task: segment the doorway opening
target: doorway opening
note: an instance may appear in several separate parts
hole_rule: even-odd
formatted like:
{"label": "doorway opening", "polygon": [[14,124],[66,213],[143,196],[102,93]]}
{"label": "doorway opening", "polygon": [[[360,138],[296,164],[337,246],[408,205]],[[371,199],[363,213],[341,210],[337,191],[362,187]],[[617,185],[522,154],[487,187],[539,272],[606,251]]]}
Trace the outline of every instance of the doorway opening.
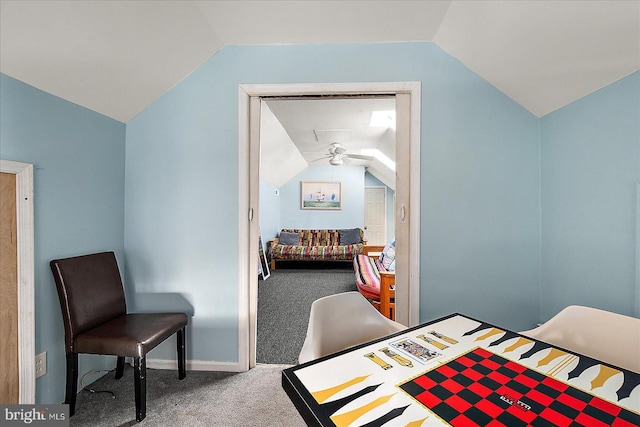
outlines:
{"label": "doorway opening", "polygon": [[376,246],[384,246],[389,239],[387,239],[387,215],[386,213],[387,199],[386,195],[388,187],[366,186],[365,191],[364,232],[366,244]]}
{"label": "doorway opening", "polygon": [[259,238],[258,207],[260,157],[260,134],[261,104],[265,98],[312,96],[394,96],[396,101],[396,201],[394,209],[397,262],[396,282],[406,284],[396,290],[396,320],[407,325],[416,325],[419,319],[419,198],[420,98],[420,82],[415,82],[391,83],[295,84],[271,85],[240,85],[239,92],[239,163],[239,193],[247,196],[240,198],[239,209],[241,216],[239,231],[240,244],[239,249],[239,364],[241,369],[246,370],[254,366],[256,362],[257,287],[258,279],[254,266],[258,265],[258,244]]}

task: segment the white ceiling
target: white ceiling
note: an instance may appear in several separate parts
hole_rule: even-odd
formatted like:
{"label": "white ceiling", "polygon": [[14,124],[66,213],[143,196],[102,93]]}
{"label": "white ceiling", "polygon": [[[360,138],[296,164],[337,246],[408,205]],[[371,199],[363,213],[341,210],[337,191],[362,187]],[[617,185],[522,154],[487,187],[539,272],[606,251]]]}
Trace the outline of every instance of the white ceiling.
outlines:
{"label": "white ceiling", "polygon": [[260,130],[260,168],[259,172],[260,180],[278,188],[308,167],[309,163],[304,159],[284,128],[265,102],[264,101],[261,105]]}
{"label": "white ceiling", "polygon": [[275,1],[18,1],[0,0],[0,72],[58,96],[126,123],[224,46],[250,44],[353,43],[411,41],[433,41],[531,112],[540,117],[640,69],[640,1]]}
{"label": "white ceiling", "polygon": [[[333,97],[309,98],[269,99],[262,103],[260,139],[261,143],[260,179],[276,187],[281,186],[309,166],[329,166],[328,152],[331,144],[338,141],[348,154],[361,155],[363,149],[376,149],[395,163],[396,148],[395,123],[371,126],[371,119],[373,112],[391,112],[395,120],[395,98],[391,96],[380,96],[374,98],[368,97],[332,98]],[[369,172],[390,188],[395,189],[395,170],[391,169],[378,159],[365,160],[345,158],[344,165],[363,166],[368,168]]]}
{"label": "white ceiling", "polygon": [[[393,130],[388,127],[370,127],[372,111],[390,111],[395,112],[395,97],[382,97],[380,98],[320,99],[294,99],[272,100],[266,101],[270,109],[281,124],[306,161],[317,165],[328,165],[328,159],[322,158],[328,154],[329,146],[334,142],[338,142],[347,150],[347,154],[361,154],[362,149],[379,149],[389,156],[395,159],[395,137],[393,137],[393,145],[386,144],[385,134]],[[358,165],[363,163],[357,160],[346,160]]]}

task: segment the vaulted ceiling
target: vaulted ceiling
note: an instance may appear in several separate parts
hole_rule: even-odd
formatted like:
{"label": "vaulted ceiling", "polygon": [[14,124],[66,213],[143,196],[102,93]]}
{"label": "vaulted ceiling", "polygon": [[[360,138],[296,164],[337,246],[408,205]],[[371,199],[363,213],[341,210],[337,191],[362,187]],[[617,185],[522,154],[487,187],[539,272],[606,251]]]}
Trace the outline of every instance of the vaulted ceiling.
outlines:
{"label": "vaulted ceiling", "polygon": [[226,45],[349,43],[432,41],[537,116],[541,117],[640,69],[640,1],[247,1],[18,1],[0,0],[0,72],[48,92],[123,122],[128,121]]}
{"label": "vaulted ceiling", "polygon": [[[310,166],[334,166],[349,165],[366,167],[368,172],[390,188],[395,190],[396,135],[395,128],[395,97],[388,96],[336,98],[332,97],[310,98],[306,97],[281,99],[269,99],[262,103],[260,140],[261,144],[260,180],[279,187]],[[336,159],[330,150],[336,142],[344,152],[338,152],[339,162],[335,163],[329,162]],[[372,116],[380,112],[383,120],[372,122]],[[362,159],[363,155],[369,158]]]}

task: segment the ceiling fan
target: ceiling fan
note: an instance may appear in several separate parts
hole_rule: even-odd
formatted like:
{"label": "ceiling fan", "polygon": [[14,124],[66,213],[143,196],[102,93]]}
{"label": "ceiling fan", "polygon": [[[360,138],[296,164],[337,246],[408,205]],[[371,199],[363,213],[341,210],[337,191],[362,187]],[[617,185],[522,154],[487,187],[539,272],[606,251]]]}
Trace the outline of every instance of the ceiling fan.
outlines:
{"label": "ceiling fan", "polygon": [[363,160],[372,160],[374,156],[355,154],[350,154],[346,153],[347,149],[343,148],[341,144],[337,142],[333,142],[328,149],[328,152],[329,153],[318,159],[313,160],[313,162],[328,158],[331,165],[336,166],[342,165],[344,163],[344,159],[347,158]]}

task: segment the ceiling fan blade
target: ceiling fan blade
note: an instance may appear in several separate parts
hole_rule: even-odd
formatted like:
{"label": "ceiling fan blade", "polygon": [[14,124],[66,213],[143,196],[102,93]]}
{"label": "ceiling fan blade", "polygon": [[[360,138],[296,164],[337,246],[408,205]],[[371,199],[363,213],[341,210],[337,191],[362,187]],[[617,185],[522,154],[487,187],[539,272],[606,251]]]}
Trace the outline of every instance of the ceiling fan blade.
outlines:
{"label": "ceiling fan blade", "polygon": [[345,156],[353,159],[357,159],[364,160],[368,161],[373,160],[374,157],[369,155],[351,154],[345,154]]}
{"label": "ceiling fan blade", "polygon": [[310,161],[310,163],[315,162],[322,160],[329,159],[333,157],[334,156],[329,155],[325,155],[321,157]]}

